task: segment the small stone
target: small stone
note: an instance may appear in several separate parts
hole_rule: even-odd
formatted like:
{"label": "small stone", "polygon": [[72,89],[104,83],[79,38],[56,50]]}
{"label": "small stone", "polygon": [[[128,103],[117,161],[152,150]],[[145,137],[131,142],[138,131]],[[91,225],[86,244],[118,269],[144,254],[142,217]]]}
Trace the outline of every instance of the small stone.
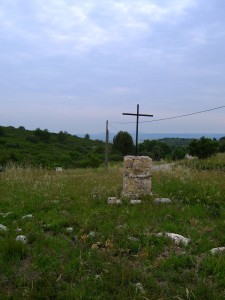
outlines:
{"label": "small stone", "polygon": [[158,204],[170,204],[173,202],[168,198],[157,198],[155,199],[154,199],[153,203]]}
{"label": "small stone", "polygon": [[73,236],[73,238],[72,238],[75,243],[76,243],[78,239],[77,236]]}
{"label": "small stone", "polygon": [[128,240],[136,242],[140,240],[139,239],[134,237],[128,237]]}
{"label": "small stone", "polygon": [[0,230],[5,231],[7,231],[7,227],[1,224],[0,225]]}
{"label": "small stone", "polygon": [[20,228],[16,228],[15,231],[17,232],[21,232],[23,230]]}
{"label": "small stone", "polygon": [[51,202],[55,204],[59,203],[59,200],[52,200]]}
{"label": "small stone", "polygon": [[140,204],[142,201],[143,200],[130,200],[130,204]]}
{"label": "small stone", "polygon": [[139,292],[143,294],[145,294],[145,291],[143,287],[142,283],[136,283],[135,285],[136,293]]}
{"label": "small stone", "polygon": [[163,236],[167,236],[172,239],[175,243],[175,244],[179,244],[181,243],[185,245],[186,246],[191,240],[181,235],[173,233],[169,233],[165,232],[166,233],[159,233],[155,235],[160,237]]}
{"label": "small stone", "polygon": [[219,248],[214,248],[209,251],[213,254],[213,255],[218,254],[225,252],[225,247],[217,247]]}
{"label": "small stone", "polygon": [[5,213],[0,213],[0,215],[4,218],[5,218],[11,214],[12,214],[12,212],[9,212]]}
{"label": "small stone", "polygon": [[67,228],[66,229],[67,232],[72,232],[73,231],[73,227],[69,227]]}
{"label": "small stone", "polygon": [[94,238],[96,235],[96,233],[92,231],[90,233],[89,231],[88,238]]}
{"label": "small stone", "polygon": [[24,216],[23,215],[22,219],[31,218],[33,218],[33,215],[31,214],[29,214]]}
{"label": "small stone", "polygon": [[57,172],[62,172],[63,171],[62,167],[56,167],[55,170]]}
{"label": "small stone", "polygon": [[27,237],[23,235],[20,235],[16,237],[16,241],[22,242],[22,243],[26,244],[27,242]]}
{"label": "small stone", "polygon": [[117,224],[116,229],[123,229],[127,228],[127,225],[125,224],[123,225],[118,225]]}
{"label": "small stone", "polygon": [[115,197],[108,197],[107,203],[110,204],[121,204],[122,203],[121,200]]}

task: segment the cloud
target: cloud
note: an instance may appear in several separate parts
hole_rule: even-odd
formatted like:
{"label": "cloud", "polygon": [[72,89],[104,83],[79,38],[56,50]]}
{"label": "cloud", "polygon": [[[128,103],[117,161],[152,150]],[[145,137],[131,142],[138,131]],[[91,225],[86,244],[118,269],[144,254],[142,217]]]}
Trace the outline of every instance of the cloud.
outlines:
{"label": "cloud", "polygon": [[126,41],[130,38],[133,39],[141,33],[151,29],[154,24],[158,22],[168,22],[181,15],[194,4],[193,0],[186,0],[161,2],[165,4],[159,4],[155,1],[112,1],[85,1],[51,0],[47,1],[43,0],[34,0],[31,2],[24,1],[20,6],[20,1],[15,0],[12,11],[12,1],[2,0],[0,6],[1,12],[0,16],[1,32],[5,37],[10,34],[24,43],[30,45],[34,42],[38,45],[37,49],[33,49],[34,52],[41,54],[48,53],[53,54],[68,53],[70,48],[70,53],[80,53],[102,47],[104,45]]}

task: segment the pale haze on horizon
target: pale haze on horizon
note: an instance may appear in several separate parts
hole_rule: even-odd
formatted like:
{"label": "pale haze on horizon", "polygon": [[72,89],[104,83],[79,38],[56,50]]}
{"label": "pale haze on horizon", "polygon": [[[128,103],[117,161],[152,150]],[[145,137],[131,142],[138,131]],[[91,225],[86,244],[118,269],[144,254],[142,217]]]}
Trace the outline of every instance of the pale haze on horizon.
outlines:
{"label": "pale haze on horizon", "polygon": [[[111,131],[135,131],[135,124],[118,124],[113,122],[135,122],[135,118],[128,116],[122,116],[122,112],[135,113],[137,102],[140,106],[140,113],[153,114],[155,120],[225,106],[225,0],[208,1],[198,0],[107,0],[84,1],[66,0],[1,0],[0,5],[0,126],[23,126],[28,129],[45,128],[52,132],[66,131],[72,134],[105,132],[105,120],[109,120]],[[140,124],[140,131],[148,133],[221,133],[225,132],[225,108],[200,114],[164,121]],[[148,121],[143,116],[140,121]]]}

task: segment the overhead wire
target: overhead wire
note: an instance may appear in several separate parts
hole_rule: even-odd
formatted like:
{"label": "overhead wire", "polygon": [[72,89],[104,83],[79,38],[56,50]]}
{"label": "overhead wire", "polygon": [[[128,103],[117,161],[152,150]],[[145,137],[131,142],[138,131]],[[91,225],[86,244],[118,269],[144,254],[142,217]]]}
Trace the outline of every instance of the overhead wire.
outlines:
{"label": "overhead wire", "polygon": [[[203,113],[211,111],[220,109],[225,108],[225,105],[222,106],[213,108],[205,110],[194,112],[186,114],[179,115],[175,116],[168,117],[166,118],[162,118],[154,120],[146,121],[141,121],[138,123],[148,123],[161,121],[175,119],[189,116]],[[134,122],[109,122],[112,124],[133,124],[137,122],[132,121]]]}

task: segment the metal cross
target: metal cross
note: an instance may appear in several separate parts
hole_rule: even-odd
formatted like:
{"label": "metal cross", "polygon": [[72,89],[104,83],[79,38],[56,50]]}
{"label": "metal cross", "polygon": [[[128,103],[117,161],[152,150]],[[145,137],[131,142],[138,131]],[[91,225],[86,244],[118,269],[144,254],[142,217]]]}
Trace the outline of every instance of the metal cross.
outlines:
{"label": "metal cross", "polygon": [[130,115],[135,116],[137,117],[136,122],[136,145],[135,154],[137,157],[138,153],[138,130],[139,120],[139,116],[153,117],[153,115],[143,114],[139,114],[139,104],[137,104],[137,112],[136,114],[130,113],[123,113],[123,115]]}

